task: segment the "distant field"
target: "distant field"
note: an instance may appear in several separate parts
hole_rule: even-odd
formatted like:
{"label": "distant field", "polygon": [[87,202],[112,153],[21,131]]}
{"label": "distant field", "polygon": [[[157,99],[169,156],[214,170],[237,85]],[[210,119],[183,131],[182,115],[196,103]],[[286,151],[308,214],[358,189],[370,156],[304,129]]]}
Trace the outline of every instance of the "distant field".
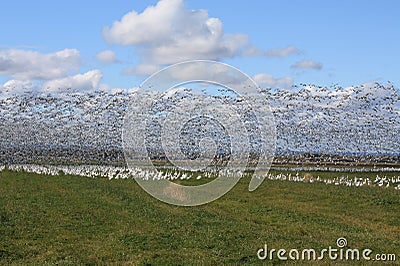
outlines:
{"label": "distant field", "polygon": [[[0,264],[24,265],[28,264],[89,265],[107,264],[172,265],[203,264],[207,265],[238,264],[248,265],[262,263],[257,257],[257,250],[267,244],[272,248],[298,249],[309,248],[321,250],[330,246],[336,247],[336,239],[343,237],[347,238],[349,248],[372,249],[374,253],[395,253],[398,261],[387,264],[400,264],[400,191],[391,188],[338,186],[321,183],[311,183],[266,180],[254,193],[247,190],[249,179],[243,179],[223,197],[209,204],[198,207],[178,207],[165,204],[149,196],[132,179],[118,180],[96,179],[73,176],[50,176],[6,171],[0,172]],[[331,178],[333,173],[319,172],[310,175]],[[347,264],[358,265],[366,261],[354,261]],[[322,264],[331,265],[332,261],[325,259]],[[284,264],[275,258],[272,264]],[[311,263],[303,260],[304,265]]]}

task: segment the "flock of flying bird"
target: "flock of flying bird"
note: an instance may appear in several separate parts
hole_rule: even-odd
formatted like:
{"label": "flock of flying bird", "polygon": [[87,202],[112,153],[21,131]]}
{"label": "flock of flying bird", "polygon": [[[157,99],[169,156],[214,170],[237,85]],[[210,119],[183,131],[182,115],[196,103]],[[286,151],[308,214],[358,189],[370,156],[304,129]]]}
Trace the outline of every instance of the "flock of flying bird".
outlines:
{"label": "flock of flying bird", "polygon": [[[400,91],[391,84],[373,83],[345,88],[337,87],[327,88],[304,84],[288,89],[263,89],[261,95],[268,101],[275,120],[276,134],[276,155],[282,156],[297,154],[325,154],[345,156],[389,156],[394,164],[399,164],[400,152]],[[45,162],[56,163],[92,163],[109,164],[123,162],[124,156],[122,146],[122,130],[125,114],[131,101],[131,94],[122,90],[111,92],[100,91],[47,94],[38,92],[22,93],[13,96],[0,94],[0,164],[27,163],[41,163]],[[182,89],[168,94],[168,105],[183,99]],[[211,97],[224,99],[222,96],[215,95]],[[257,111],[258,105],[254,103],[253,109]],[[157,132],[151,128],[149,132]]]}

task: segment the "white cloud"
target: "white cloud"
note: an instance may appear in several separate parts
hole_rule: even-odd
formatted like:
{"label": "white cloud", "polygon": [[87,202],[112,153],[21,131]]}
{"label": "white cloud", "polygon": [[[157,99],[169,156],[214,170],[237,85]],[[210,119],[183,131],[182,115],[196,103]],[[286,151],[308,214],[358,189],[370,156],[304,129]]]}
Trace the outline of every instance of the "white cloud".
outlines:
{"label": "white cloud", "polygon": [[96,56],[96,58],[100,61],[106,63],[114,63],[118,61],[115,57],[116,55],[114,51],[109,50],[105,50],[101,52],[99,52]]}
{"label": "white cloud", "polygon": [[160,66],[153,64],[140,64],[140,65],[130,68],[126,69],[124,72],[124,74],[129,75],[137,75],[141,76],[141,75],[145,76],[146,75],[150,75],[160,70]]}
{"label": "white cloud", "polygon": [[272,87],[287,88],[293,85],[293,78],[289,77],[277,78],[275,78],[268,74],[264,73],[259,73],[261,74],[256,74],[253,78],[254,81],[260,86]]}
{"label": "white cloud", "polygon": [[185,15],[184,4],[182,0],[162,0],[155,6],[151,6],[145,9],[143,13],[139,14],[135,11],[132,11],[123,16],[120,21],[115,21],[111,27],[105,27],[103,30],[103,37],[109,42],[124,45],[137,45],[160,44],[165,43],[166,40],[173,41],[173,37],[172,32],[175,36],[178,29],[185,26],[180,23],[176,23]]}
{"label": "white cloud", "polygon": [[36,86],[33,82],[29,81],[14,80],[10,80],[8,81],[2,85],[0,85],[0,91],[4,93],[16,93],[23,92],[28,90],[32,90],[36,88]]}
{"label": "white cloud", "polygon": [[92,70],[83,74],[79,74],[59,79],[52,80],[47,82],[42,86],[44,91],[58,91],[73,90],[71,91],[80,90],[78,91],[88,90],[99,89],[100,80],[102,79],[103,73],[99,70]]}
{"label": "white cloud", "polygon": [[291,68],[296,69],[314,69],[319,70],[323,68],[323,64],[321,63],[316,62],[312,60],[302,60],[304,61],[300,61],[291,66]]}
{"label": "white cloud", "polygon": [[245,54],[246,50],[251,50],[251,45],[246,34],[228,34],[224,33],[222,22],[217,18],[210,18],[206,10],[190,10],[186,8],[183,0],[161,0],[154,6],[147,7],[142,13],[132,11],[123,16],[120,21],[115,21],[112,26],[103,28],[103,35],[106,41],[112,44],[116,44],[128,46],[135,46],[137,51],[141,57],[141,66],[127,72],[147,74],[160,66],[193,59],[206,59],[217,60]]}
{"label": "white cloud", "polygon": [[291,54],[297,54],[297,55],[302,53],[299,49],[295,47],[290,45],[285,48],[278,48],[270,49],[265,52],[265,55],[269,57],[284,57]]}
{"label": "white cloud", "polygon": [[8,76],[18,80],[46,80],[64,77],[68,75],[70,71],[75,71],[79,69],[80,59],[79,51],[75,49],[66,49],[52,53],[45,54],[34,51],[12,49],[8,50],[0,50],[0,74]]}
{"label": "white cloud", "polygon": [[254,46],[248,46],[246,49],[245,48],[241,54],[243,56],[250,56],[248,57],[257,56],[262,56],[266,53],[264,51]]}
{"label": "white cloud", "polygon": [[247,47],[242,53],[243,56],[258,56],[275,57],[282,58],[280,57],[285,57],[292,54],[297,55],[304,53],[299,49],[294,46],[291,45],[284,48],[273,48],[266,51],[264,51],[256,47],[252,46]]}
{"label": "white cloud", "polygon": [[233,88],[238,86],[245,87],[248,85],[254,85],[248,83],[252,80],[250,80],[244,75],[240,72],[234,69],[222,64],[218,63],[213,63],[206,61],[198,61],[189,65],[184,64],[180,64],[175,67],[175,71],[168,73],[171,75],[171,79],[176,81],[172,83],[178,83],[183,81],[198,80],[214,82]]}

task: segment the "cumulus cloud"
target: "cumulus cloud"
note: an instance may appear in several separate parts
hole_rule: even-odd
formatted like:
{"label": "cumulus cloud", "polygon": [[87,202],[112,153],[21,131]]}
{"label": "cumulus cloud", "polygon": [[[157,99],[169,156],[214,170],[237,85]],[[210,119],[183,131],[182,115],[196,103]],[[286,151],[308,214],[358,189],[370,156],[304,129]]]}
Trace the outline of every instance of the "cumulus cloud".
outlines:
{"label": "cumulus cloud", "polygon": [[[202,59],[219,60],[223,58],[228,58],[236,56],[252,56],[260,54],[272,56],[278,52],[266,52],[252,46],[247,35],[243,34],[228,34],[224,32],[223,23],[217,18],[211,18],[206,10],[190,10],[186,8],[183,0],[161,0],[154,6],[149,6],[141,13],[132,11],[124,15],[120,20],[116,21],[110,26],[103,27],[103,37],[108,43],[129,46],[134,46],[141,58],[141,64],[134,68],[128,69],[125,73],[147,75],[152,73],[161,66],[183,61],[195,59]],[[290,46],[279,52],[281,57],[287,54],[298,52],[295,47]]]}
{"label": "cumulus cloud", "polygon": [[73,76],[69,76],[64,78],[52,80],[47,82],[43,84],[43,90],[48,91],[57,91],[74,90],[72,91],[79,90],[79,91],[86,90],[91,90],[99,88],[100,81],[103,77],[103,73],[99,70],[92,70],[82,74],[78,74]]}
{"label": "cumulus cloud", "polygon": [[115,57],[116,55],[114,51],[109,50],[106,50],[99,52],[96,56],[97,59],[102,62],[107,63],[114,63],[118,61]]}
{"label": "cumulus cloud", "polygon": [[253,78],[253,79],[259,86],[272,87],[287,88],[293,85],[293,78],[289,77],[278,78],[274,78],[274,77],[268,74],[264,73],[259,73],[261,74],[256,74]]}
{"label": "cumulus cloud", "polygon": [[5,93],[18,93],[22,92],[36,89],[36,86],[34,82],[28,81],[14,80],[14,79],[8,81],[2,85],[0,85],[0,92]]}
{"label": "cumulus cloud", "polygon": [[[115,21],[111,27],[106,26],[103,30],[103,37],[109,42],[124,45],[136,45],[163,44],[167,40],[173,41],[174,36],[170,34],[173,33],[175,36],[180,28],[185,26],[178,22],[185,16],[184,3],[180,0],[162,0],[155,6],[151,6],[145,9],[143,13],[139,14],[135,11],[132,11],[123,16],[120,21]],[[204,14],[200,14],[199,15],[204,16]]]}
{"label": "cumulus cloud", "polygon": [[291,54],[297,54],[297,55],[302,53],[299,49],[291,45],[284,48],[278,48],[270,49],[265,52],[265,55],[269,57],[284,57]]}
{"label": "cumulus cloud", "polygon": [[291,68],[299,70],[302,69],[312,69],[321,70],[323,68],[323,64],[321,63],[316,62],[312,60],[302,60],[304,61],[300,61],[291,66]]}
{"label": "cumulus cloud", "polygon": [[79,69],[80,59],[79,51],[75,49],[66,49],[52,53],[45,54],[34,51],[12,49],[8,50],[0,50],[0,74],[5,75],[17,80],[46,80],[64,77],[68,75],[70,71],[75,71]]}
{"label": "cumulus cloud", "polygon": [[40,92],[58,92],[71,91],[78,92],[76,91],[95,90],[111,90],[112,88],[105,84],[100,84],[103,74],[101,71],[96,69],[97,70],[92,70],[82,74],[78,74],[69,76],[63,78],[50,80],[43,82],[32,80],[19,80],[13,79],[6,82],[0,86],[0,94],[5,94],[10,95],[33,91]]}

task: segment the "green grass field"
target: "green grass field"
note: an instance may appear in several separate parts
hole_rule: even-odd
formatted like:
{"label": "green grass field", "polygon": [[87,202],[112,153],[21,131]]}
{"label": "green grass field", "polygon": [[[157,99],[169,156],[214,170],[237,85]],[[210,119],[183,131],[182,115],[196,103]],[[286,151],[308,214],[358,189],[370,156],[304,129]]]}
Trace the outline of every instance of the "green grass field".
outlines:
{"label": "green grass field", "polygon": [[[153,198],[141,189],[134,180],[118,180],[96,179],[72,176],[51,176],[3,171],[0,175],[0,264],[7,265],[47,264],[68,265],[128,264],[141,265],[185,265],[200,264],[205,265],[238,264],[242,265],[269,263],[274,264],[289,264],[276,258],[272,261],[260,261],[257,257],[257,250],[267,244],[272,248],[298,249],[309,248],[320,250],[331,246],[336,247],[336,239],[343,236],[348,240],[348,248],[372,249],[374,253],[395,253],[398,261],[386,263],[400,265],[400,191],[375,187],[350,187],[282,181],[266,181],[254,192],[247,191],[249,179],[243,179],[223,197],[209,204],[197,207],[180,207],[168,205]],[[313,264],[333,265],[332,261],[326,259]],[[345,264],[356,265],[367,261],[352,261]],[[296,264],[311,264],[307,260]],[[370,263],[377,266],[383,262]]]}

